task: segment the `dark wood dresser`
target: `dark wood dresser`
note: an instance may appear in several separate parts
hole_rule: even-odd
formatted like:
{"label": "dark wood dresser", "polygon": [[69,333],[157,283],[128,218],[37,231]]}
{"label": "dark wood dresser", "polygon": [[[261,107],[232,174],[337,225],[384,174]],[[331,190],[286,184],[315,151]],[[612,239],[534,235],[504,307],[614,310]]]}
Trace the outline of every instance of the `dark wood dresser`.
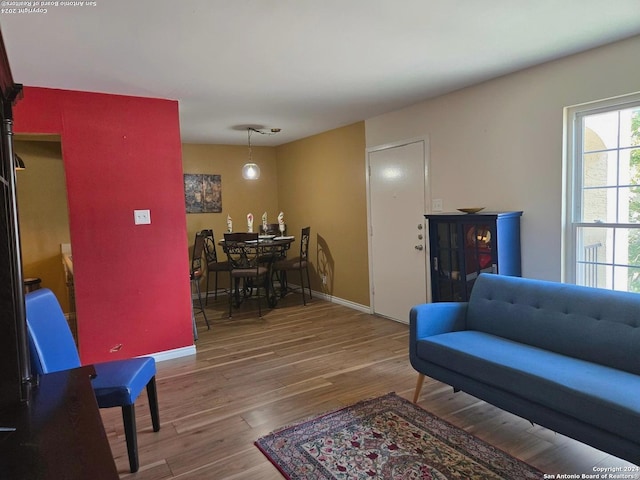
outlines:
{"label": "dark wood dresser", "polygon": [[0,427],[15,428],[15,431],[0,431],[0,479],[5,480],[117,480],[119,477],[102,422],[90,379],[96,373],[92,365],[40,376],[36,385],[31,388],[26,401],[0,411]]}

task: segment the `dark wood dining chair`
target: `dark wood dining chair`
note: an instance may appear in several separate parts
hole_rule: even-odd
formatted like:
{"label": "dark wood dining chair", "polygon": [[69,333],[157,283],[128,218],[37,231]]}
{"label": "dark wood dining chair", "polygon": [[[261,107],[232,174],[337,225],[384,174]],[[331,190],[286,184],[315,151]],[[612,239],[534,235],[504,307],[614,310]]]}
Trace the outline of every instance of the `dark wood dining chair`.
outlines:
{"label": "dark wood dining chair", "polygon": [[211,228],[200,232],[205,237],[204,246],[204,252],[207,264],[207,273],[205,303],[205,305],[208,305],[208,299],[210,292],[209,284],[211,275],[214,274],[214,300],[217,300],[218,288],[218,274],[221,272],[228,272],[230,268],[230,265],[228,261],[219,261],[217,255],[215,240],[213,231]]}
{"label": "dark wood dining chair", "polygon": [[[195,238],[191,262],[190,277],[191,285],[195,286],[196,291],[199,304],[199,312],[202,313],[208,329],[210,329],[210,325],[207,318],[202,298],[200,283],[203,277],[203,256],[206,236],[201,232],[197,232]],[[194,309],[194,319],[196,312]],[[195,322],[194,324],[194,330],[195,328]]]}
{"label": "dark wood dining chair", "polygon": [[261,262],[262,250],[258,242],[258,233],[250,233],[238,232],[236,233],[225,233],[223,248],[230,266],[229,273],[230,290],[229,295],[229,317],[231,319],[234,296],[238,307],[241,303],[240,286],[241,280],[243,285],[243,296],[249,296],[255,287],[258,305],[258,313],[262,318],[261,301],[263,289],[268,302],[269,286],[269,276],[270,268]]}
{"label": "dark wood dining chair", "polygon": [[[299,256],[292,258],[285,258],[275,261],[273,265],[273,270],[280,280],[281,290],[281,295],[285,295],[287,292],[300,290],[302,294],[303,304],[306,305],[305,289],[304,282],[304,277],[303,273],[306,273],[307,286],[310,299],[312,298],[308,265],[308,254],[310,238],[310,227],[304,227],[301,232]],[[300,285],[299,289],[294,289],[289,287],[287,279],[287,271],[299,271]]]}

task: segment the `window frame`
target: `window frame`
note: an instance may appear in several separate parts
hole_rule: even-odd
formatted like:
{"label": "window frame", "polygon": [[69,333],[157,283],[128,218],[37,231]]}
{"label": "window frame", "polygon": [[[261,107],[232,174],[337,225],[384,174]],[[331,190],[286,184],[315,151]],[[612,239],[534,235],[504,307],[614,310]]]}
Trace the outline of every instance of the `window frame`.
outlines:
{"label": "window frame", "polygon": [[[640,107],[640,92],[572,106],[564,108],[563,155],[563,181],[562,224],[561,253],[562,262],[561,269],[561,282],[577,284],[578,260],[578,229],[587,227],[606,228],[619,228],[640,229],[640,223],[604,222],[583,222],[578,220],[582,205],[582,178],[583,138],[582,119],[588,116],[631,108]],[[619,178],[616,182],[616,188],[620,187]],[[612,266],[616,265],[614,258]]]}

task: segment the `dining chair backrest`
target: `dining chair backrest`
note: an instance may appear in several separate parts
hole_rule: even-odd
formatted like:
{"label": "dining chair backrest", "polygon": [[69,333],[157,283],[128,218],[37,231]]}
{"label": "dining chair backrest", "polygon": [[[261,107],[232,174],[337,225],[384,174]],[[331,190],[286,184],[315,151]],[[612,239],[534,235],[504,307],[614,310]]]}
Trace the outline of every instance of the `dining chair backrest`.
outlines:
{"label": "dining chair backrest", "polygon": [[197,232],[195,238],[191,264],[191,274],[194,276],[199,276],[203,273],[202,262],[202,257],[204,252],[206,235],[201,232]]}
{"label": "dining chair backrest", "polygon": [[[279,259],[273,263],[273,268],[281,282],[281,296],[290,291],[300,291],[302,295],[303,304],[306,305],[306,300],[304,280],[304,274],[306,274],[306,287],[309,292],[309,298],[312,298],[309,270],[309,263],[308,259],[310,239],[310,232],[311,228],[309,226],[302,228],[301,232],[299,256]],[[288,285],[287,278],[287,271],[298,271],[300,282],[298,287],[292,287]]]}
{"label": "dining chair backrest", "polygon": [[303,228],[301,233],[300,248],[300,258],[302,262],[308,260],[308,254],[310,239],[310,226]]}
{"label": "dining chair backrest", "polygon": [[212,229],[205,229],[199,233],[204,236],[204,252],[207,263],[209,264],[218,262],[214,234]]}
{"label": "dining chair backrest", "polygon": [[233,232],[224,234],[224,240],[223,248],[226,253],[232,269],[245,269],[258,267],[259,262],[260,250],[258,247],[258,233]]}
{"label": "dining chair backrest", "polygon": [[45,374],[80,367],[81,363],[73,336],[63,312],[54,294],[48,288],[42,288],[27,294],[27,326],[32,368],[37,374]]}

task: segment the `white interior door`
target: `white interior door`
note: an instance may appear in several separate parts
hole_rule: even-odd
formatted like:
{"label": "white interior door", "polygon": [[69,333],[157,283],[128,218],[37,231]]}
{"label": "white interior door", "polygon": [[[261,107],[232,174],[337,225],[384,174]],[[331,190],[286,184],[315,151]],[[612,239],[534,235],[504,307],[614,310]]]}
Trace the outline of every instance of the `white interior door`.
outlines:
{"label": "white interior door", "polygon": [[428,210],[426,190],[427,180],[427,149],[425,139],[404,144],[368,150],[369,181],[369,203],[371,302],[373,312],[405,323],[409,323],[409,311],[412,306],[427,301],[427,270],[426,265],[428,237],[424,215]]}

